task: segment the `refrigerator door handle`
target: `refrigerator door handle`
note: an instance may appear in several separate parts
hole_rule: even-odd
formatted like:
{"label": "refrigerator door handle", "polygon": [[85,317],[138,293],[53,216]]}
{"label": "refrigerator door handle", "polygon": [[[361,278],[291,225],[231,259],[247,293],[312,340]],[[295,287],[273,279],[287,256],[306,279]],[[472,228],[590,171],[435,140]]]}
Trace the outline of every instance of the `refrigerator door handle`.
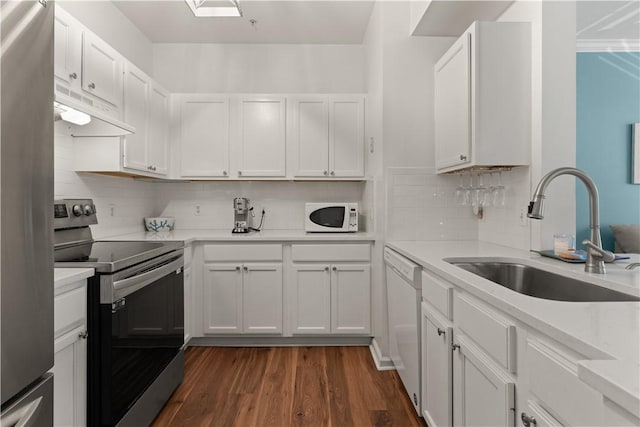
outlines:
{"label": "refrigerator door handle", "polygon": [[34,427],[38,419],[38,414],[42,406],[43,396],[40,396],[29,404],[20,410],[16,411],[8,416],[7,419],[2,419],[2,425],[10,427]]}

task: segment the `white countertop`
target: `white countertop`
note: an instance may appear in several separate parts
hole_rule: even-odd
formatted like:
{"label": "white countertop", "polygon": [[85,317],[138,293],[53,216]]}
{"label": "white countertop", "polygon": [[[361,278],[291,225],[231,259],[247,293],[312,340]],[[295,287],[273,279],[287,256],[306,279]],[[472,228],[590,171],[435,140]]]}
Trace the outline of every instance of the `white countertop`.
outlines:
{"label": "white countertop", "polygon": [[302,230],[266,230],[259,232],[255,232],[244,234],[232,234],[230,229],[219,230],[211,229],[181,229],[168,232],[147,232],[143,231],[101,238],[97,240],[123,241],[127,240],[146,241],[180,241],[186,244],[190,244],[194,242],[229,242],[262,241],[372,241],[375,239],[374,234],[365,232],[347,233],[307,233]]}
{"label": "white countertop", "polygon": [[425,268],[475,295],[522,322],[593,360],[602,360],[598,365],[582,364],[579,374],[582,379],[637,416],[640,405],[640,378],[636,375],[630,375],[629,366],[639,367],[640,363],[640,302],[568,302],[547,300],[528,296],[517,293],[446,262],[444,258],[485,257],[509,259],[634,295],[640,296],[640,269],[624,270],[626,264],[640,261],[640,254],[629,254],[632,258],[605,265],[608,272],[604,275],[584,273],[584,264],[571,264],[541,256],[530,252],[478,241],[437,242],[433,241],[393,241],[386,244]]}
{"label": "white countertop", "polygon": [[69,286],[85,280],[95,274],[95,270],[92,268],[54,268],[54,294],[56,295],[73,289],[73,285],[71,288]]}

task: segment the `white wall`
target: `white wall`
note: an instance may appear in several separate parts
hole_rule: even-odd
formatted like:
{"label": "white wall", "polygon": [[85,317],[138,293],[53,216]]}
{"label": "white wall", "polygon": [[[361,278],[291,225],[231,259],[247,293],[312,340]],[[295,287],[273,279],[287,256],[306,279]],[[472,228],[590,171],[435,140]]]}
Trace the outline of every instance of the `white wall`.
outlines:
{"label": "white wall", "polygon": [[256,93],[364,93],[363,72],[363,50],[361,45],[239,44],[153,44],[155,78],[171,92]]}
{"label": "white wall", "polygon": [[130,61],[149,75],[153,75],[153,60],[152,43],[134,24],[130,22],[111,1],[91,0],[76,1],[68,0],[56,0],[56,4],[61,6]]}

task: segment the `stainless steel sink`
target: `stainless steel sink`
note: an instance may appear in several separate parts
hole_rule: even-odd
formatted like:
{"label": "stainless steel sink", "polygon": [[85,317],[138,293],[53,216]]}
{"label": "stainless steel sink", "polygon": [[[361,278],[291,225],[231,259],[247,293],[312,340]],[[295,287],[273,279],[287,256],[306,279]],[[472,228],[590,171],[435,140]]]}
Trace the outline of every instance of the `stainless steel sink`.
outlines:
{"label": "stainless steel sink", "polygon": [[506,262],[468,260],[456,259],[444,259],[449,263],[521,294],[543,299],[574,302],[615,301],[640,301],[640,298],[576,279],[559,275],[533,267],[522,264]]}

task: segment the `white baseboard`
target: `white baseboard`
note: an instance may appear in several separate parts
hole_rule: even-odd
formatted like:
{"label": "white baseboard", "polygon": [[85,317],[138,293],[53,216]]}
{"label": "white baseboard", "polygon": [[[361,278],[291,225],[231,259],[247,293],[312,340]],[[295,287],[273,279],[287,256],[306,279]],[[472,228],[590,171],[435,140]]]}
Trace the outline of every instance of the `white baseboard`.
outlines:
{"label": "white baseboard", "polygon": [[382,356],[380,349],[375,338],[373,338],[369,347],[373,359],[377,369],[380,371],[389,370],[394,370],[395,368],[390,358],[389,357]]}

